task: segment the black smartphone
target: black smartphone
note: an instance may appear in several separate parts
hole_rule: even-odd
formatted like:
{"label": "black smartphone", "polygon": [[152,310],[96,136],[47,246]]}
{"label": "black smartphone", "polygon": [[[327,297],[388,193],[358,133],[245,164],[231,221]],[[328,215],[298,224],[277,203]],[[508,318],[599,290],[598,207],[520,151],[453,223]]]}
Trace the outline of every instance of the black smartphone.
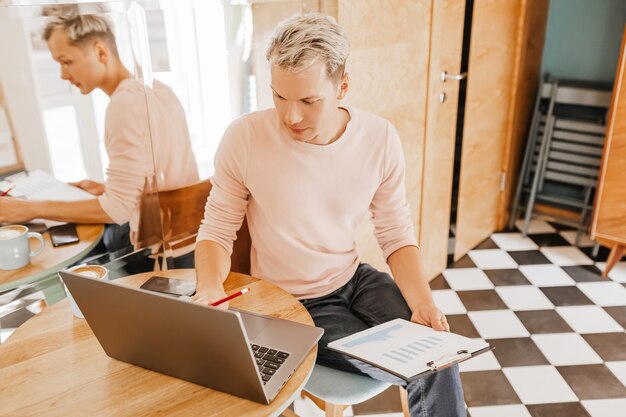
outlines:
{"label": "black smartphone", "polygon": [[159,276],[153,276],[145,282],[140,288],[153,291],[160,292],[166,294],[178,296],[191,296],[195,294],[195,288],[196,284],[195,281],[184,280],[172,278],[168,278]]}
{"label": "black smartphone", "polygon": [[79,238],[76,229],[76,225],[72,223],[68,223],[63,225],[55,226],[49,229],[50,237],[53,246],[56,247],[60,246],[79,242]]}

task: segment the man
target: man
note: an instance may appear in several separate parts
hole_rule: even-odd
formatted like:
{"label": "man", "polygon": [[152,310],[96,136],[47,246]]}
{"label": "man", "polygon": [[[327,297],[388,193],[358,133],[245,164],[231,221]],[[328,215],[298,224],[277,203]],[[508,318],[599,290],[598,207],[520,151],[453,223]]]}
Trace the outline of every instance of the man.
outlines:
{"label": "man", "polygon": [[[299,298],[311,315],[316,325],[326,330],[319,344],[318,363],[338,369],[363,374],[407,387],[411,416],[465,416],[462,388],[456,366],[409,384],[381,370],[328,349],[328,342],[399,317],[440,330],[449,330],[445,317],[435,304],[420,266],[420,257],[404,192],[404,161],[400,140],[392,125],[380,117],[339,105],[348,91],[349,79],[344,71],[349,47],[344,31],[330,17],[309,15],[287,21],[276,30],[266,54],[271,67],[271,84],[276,108],[250,114],[233,122],[225,133],[216,155],[212,191],[208,200],[196,247],[197,293],[194,300],[209,303],[224,296],[223,284],[230,267],[230,255],[235,234],[246,214],[252,242],[251,257],[252,275],[268,280]],[[356,226],[370,209],[376,236],[395,279],[359,261],[355,246]]]}
{"label": "man", "polygon": [[126,69],[120,60],[111,24],[105,17],[94,15],[77,15],[75,6],[61,6],[61,14],[51,19],[42,34],[53,57],[61,66],[61,78],[69,81],[87,95],[98,87],[110,97],[105,120],[105,147],[108,155],[107,180],[105,184],[85,180],[74,184],[98,198],[71,202],[47,201],[32,201],[4,198],[0,202],[0,222],[23,222],[35,218],[40,218],[79,223],[116,223],[124,227],[107,227],[104,238],[105,246],[109,252],[128,246],[134,238],[138,221],[138,204],[146,183],[156,176],[158,190],[179,188],[198,181],[198,169],[193,155],[184,111],[176,96],[167,86],[155,80],[152,89],[146,88]]}

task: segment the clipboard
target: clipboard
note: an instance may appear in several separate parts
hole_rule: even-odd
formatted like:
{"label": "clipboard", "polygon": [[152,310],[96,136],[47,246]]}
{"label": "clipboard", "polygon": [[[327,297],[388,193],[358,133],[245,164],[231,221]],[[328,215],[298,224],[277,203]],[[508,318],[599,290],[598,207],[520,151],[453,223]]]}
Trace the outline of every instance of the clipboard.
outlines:
{"label": "clipboard", "polygon": [[493,349],[488,343],[480,339],[472,339],[453,333],[436,331],[429,327],[420,325],[403,319],[396,319],[329,343],[327,348],[337,351],[381,369],[406,381],[411,381],[445,369]]}

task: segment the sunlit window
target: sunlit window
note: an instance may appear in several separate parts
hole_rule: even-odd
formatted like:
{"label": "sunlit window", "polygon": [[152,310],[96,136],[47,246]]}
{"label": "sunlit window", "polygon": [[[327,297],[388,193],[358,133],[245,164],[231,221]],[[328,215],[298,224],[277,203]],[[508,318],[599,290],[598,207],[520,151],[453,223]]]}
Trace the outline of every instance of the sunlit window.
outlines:
{"label": "sunlit window", "polygon": [[[200,169],[201,178],[212,176],[214,155],[224,130],[233,119],[257,108],[256,85],[251,57],[252,29],[252,8],[246,2],[212,1],[184,2],[165,1],[158,3],[144,3],[152,77],[171,87],[181,102],[186,114],[194,153]],[[35,78],[34,82],[45,124],[45,142],[49,151],[48,159],[54,175],[63,180],[92,179],[104,182],[108,160],[104,146],[104,117],[110,98],[97,89],[84,96],[67,81],[61,79],[59,64],[53,60],[41,35],[46,19],[38,17],[30,19],[27,25],[31,51],[30,58]],[[120,59],[131,72],[135,71],[127,15],[117,11],[106,15],[113,21]]]}
{"label": "sunlit window", "polygon": [[53,169],[53,175],[57,178],[63,181],[77,181],[85,178],[86,174],[85,167],[82,155],[82,150],[76,114],[73,106],[63,106],[44,110],[43,115],[45,129],[48,140],[49,151]]}

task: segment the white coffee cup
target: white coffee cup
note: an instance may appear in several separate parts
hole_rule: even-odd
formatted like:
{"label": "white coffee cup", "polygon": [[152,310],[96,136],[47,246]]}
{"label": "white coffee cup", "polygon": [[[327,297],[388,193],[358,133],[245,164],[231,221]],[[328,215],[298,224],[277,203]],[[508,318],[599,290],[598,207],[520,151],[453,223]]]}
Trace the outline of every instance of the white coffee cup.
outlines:
{"label": "white coffee cup", "polygon": [[[14,270],[24,267],[30,263],[30,258],[41,253],[45,247],[44,240],[41,234],[32,232],[28,232],[28,227],[21,225],[12,225],[8,226],[0,227],[0,270]],[[31,253],[29,239],[36,238],[40,243],[40,247]]]}
{"label": "white coffee cup", "polygon": [[[66,271],[72,273],[91,278],[101,280],[108,280],[108,271],[105,267],[98,265],[79,265],[71,268]],[[70,305],[70,307],[75,317],[84,318],[84,316],[80,310],[73,297],[67,287],[65,287],[66,292]]]}

